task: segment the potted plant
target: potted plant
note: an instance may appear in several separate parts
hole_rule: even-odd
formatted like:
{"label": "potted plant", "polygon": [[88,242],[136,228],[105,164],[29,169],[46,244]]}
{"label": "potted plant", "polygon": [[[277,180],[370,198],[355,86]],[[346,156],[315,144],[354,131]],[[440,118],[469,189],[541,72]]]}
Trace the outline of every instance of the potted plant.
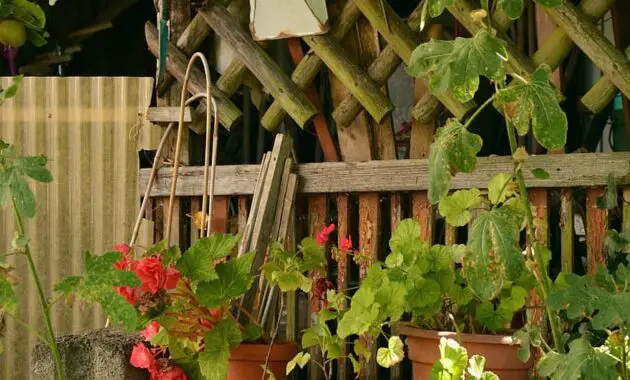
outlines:
{"label": "potted plant", "polygon": [[[239,379],[260,377],[266,372],[282,379],[286,363],[298,352],[294,343],[275,342],[278,324],[271,334],[264,331],[260,319],[242,306],[241,301],[257,278],[251,274],[254,252],[228,259],[240,237],[227,234],[214,234],[199,240],[183,254],[175,247],[167,247],[164,241],[145,251],[140,258],[134,259],[140,250],[123,244],[117,246],[116,250],[97,257],[87,252],[85,258],[85,273],[79,277],[68,277],[55,286],[56,290],[93,302],[100,303],[113,323],[122,323],[127,329],[140,331],[145,341],[137,344],[131,355],[130,361],[133,366],[147,369],[154,379]],[[308,238],[302,241],[298,252],[287,252],[278,244],[274,244],[264,269],[271,290],[277,286],[282,292],[297,289],[310,290],[310,280],[302,273],[317,268],[325,262],[322,248]],[[267,309],[273,298],[271,294],[261,310]]]}

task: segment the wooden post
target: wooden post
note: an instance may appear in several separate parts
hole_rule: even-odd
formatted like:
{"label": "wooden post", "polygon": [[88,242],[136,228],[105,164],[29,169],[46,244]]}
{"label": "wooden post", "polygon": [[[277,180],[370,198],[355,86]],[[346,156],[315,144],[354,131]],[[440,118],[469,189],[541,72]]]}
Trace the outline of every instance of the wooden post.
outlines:
{"label": "wooden post", "polygon": [[[535,217],[535,236],[537,241],[546,247],[548,246],[549,237],[548,228],[549,221],[548,214],[548,201],[546,189],[530,189],[528,193],[530,201],[533,205]],[[527,306],[533,308],[529,314],[529,322],[539,326],[544,337],[545,336],[546,326],[545,320],[544,301],[540,298],[535,289],[531,289]]]}
{"label": "wooden post", "polygon": [[[338,240],[337,245],[340,246],[343,239],[350,236],[349,226],[350,222],[349,197],[348,193],[342,193],[337,196],[337,222]],[[349,269],[348,264],[348,255],[340,255],[337,259],[337,289],[339,293],[347,294]],[[337,379],[347,379],[349,374],[347,362],[344,358],[340,358],[338,364]],[[343,344],[342,352],[344,356],[347,355],[348,351],[347,346]]]}
{"label": "wooden post", "polygon": [[587,263],[587,272],[589,276],[595,276],[598,270],[600,265],[605,265],[607,261],[604,248],[604,240],[606,232],[608,228],[608,210],[597,208],[597,198],[604,194],[605,188],[588,188],[586,202],[586,223]]}
{"label": "wooden post", "polygon": [[261,82],[274,98],[279,101],[282,106],[293,119],[302,127],[316,115],[317,111],[298,86],[287,77],[277,63],[266,54],[260,45],[253,41],[249,33],[244,30],[239,26],[238,19],[228,12],[226,8],[218,4],[210,3],[206,10],[200,11],[201,15],[214,31],[232,47],[241,60],[247,67]]}

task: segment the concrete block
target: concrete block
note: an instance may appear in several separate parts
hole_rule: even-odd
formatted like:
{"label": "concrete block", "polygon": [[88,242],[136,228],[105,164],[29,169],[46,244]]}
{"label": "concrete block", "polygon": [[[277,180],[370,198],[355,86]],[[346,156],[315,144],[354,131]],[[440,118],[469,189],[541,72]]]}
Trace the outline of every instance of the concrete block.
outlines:
{"label": "concrete block", "polygon": [[[135,368],[128,363],[132,347],[143,338],[136,334],[130,334],[113,328],[105,328],[91,331],[81,335],[70,335],[59,337],[57,339],[65,369],[66,379],[71,380],[147,380],[149,376],[146,370]],[[32,361],[32,380],[49,380],[54,379],[55,368],[53,359],[47,345],[40,341],[33,350]]]}

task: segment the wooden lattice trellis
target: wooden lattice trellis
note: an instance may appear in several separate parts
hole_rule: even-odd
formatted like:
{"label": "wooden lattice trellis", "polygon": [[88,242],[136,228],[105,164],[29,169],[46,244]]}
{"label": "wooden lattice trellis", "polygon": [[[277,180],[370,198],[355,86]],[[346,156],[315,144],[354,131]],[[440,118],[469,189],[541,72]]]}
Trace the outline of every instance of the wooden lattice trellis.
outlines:
{"label": "wooden lattice trellis", "polygon": [[[429,27],[421,32],[422,1],[405,21],[383,0],[348,0],[332,5],[332,25],[328,34],[301,38],[311,49],[297,63],[291,75],[287,75],[266,52],[263,44],[255,42],[237,17],[246,7],[246,0],[211,1],[193,17],[174,43],[169,44],[167,64],[168,76],[158,89],[160,95],[165,94],[175,81],[182,82],[188,57],[202,45],[212,31],[231,46],[237,57],[213,84],[213,95],[216,99],[220,123],[228,130],[243,117],[243,113],[230,99],[237,91],[247,76],[253,75],[274,99],[261,117],[261,126],[275,132],[287,115],[303,128],[321,112],[310,87],[325,66],[331,74],[331,87],[334,109],[332,116],[336,124],[344,160],[396,159],[389,115],[394,108],[383,87],[401,62],[408,63],[414,49],[422,42],[441,33],[441,29]],[[583,0],[577,7],[568,2],[554,9],[538,5],[537,9],[545,13],[558,27],[546,37],[538,50],[528,58],[506,34],[512,23],[500,10],[493,13],[492,22],[503,40],[507,41],[508,74],[528,76],[540,65],[547,64],[555,71],[575,47],[579,47],[605,75],[582,98],[583,105],[596,114],[611,102],[618,89],[630,98],[630,61],[597,28],[594,22],[599,19],[615,5],[615,0]],[[329,221],[329,200],[336,202],[339,236],[349,232],[349,192],[358,192],[359,241],[366,254],[377,260],[380,235],[374,233],[386,222],[394,229],[403,214],[399,190],[409,191],[411,216],[422,222],[422,235],[427,242],[435,239],[435,210],[427,200],[426,189],[410,186],[390,190],[386,185],[365,189],[358,184],[343,191],[321,190],[322,195],[311,191],[308,195],[308,229],[313,234]],[[416,80],[410,159],[426,158],[434,129],[436,110],[441,104],[457,118],[463,118],[477,106],[472,102],[461,104],[448,93],[431,94],[422,80]],[[604,260],[603,235],[607,227],[607,212],[595,208],[604,180],[589,183],[586,193],[588,258],[591,269]],[[569,272],[573,269],[573,182],[561,189],[560,201],[562,269]],[[483,26],[471,14],[480,6],[473,0],[455,0],[448,10],[457,21],[473,35]],[[537,225],[549,226],[549,208],[546,188],[533,188],[529,195],[536,210]],[[328,127],[318,128],[315,120],[317,136],[324,151],[328,151],[327,160],[338,160]],[[154,55],[158,55],[158,34],[154,25],[147,23],[145,30],[148,46]],[[203,92],[203,72],[194,69],[187,89],[192,93]],[[339,288],[347,287],[349,262],[339,261],[337,280]],[[380,193],[388,192],[389,221],[380,220]],[[223,216],[228,214],[229,198],[236,191],[217,198],[215,207]],[[365,45],[359,60],[345,44],[358,38]],[[358,154],[343,151],[351,140],[364,145],[365,152]],[[365,367],[364,378],[376,378],[377,363],[373,360]],[[247,198],[239,197],[239,221],[247,218]],[[455,243],[458,231],[446,226],[445,243]],[[548,228],[540,228],[540,241],[549,241]],[[375,134],[376,149],[370,148],[369,133]],[[215,229],[228,230],[223,217]],[[201,104],[193,113],[205,113],[206,104]],[[346,376],[346,367],[339,366],[339,378]],[[317,369],[311,372],[311,379],[321,378]],[[400,378],[399,369],[393,369],[391,378]],[[388,43],[381,49],[378,43],[379,36]],[[369,265],[360,268],[360,279],[364,276]],[[200,207],[193,198],[191,213]],[[192,123],[191,128],[199,134],[204,133]],[[336,193],[331,200],[326,193]],[[310,311],[318,311],[314,303]]]}

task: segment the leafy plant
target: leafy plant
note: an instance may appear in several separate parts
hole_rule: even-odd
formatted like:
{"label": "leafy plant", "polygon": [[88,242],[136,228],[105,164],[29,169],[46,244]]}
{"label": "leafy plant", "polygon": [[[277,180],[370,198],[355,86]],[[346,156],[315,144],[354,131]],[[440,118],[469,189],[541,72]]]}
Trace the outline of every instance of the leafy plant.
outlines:
{"label": "leafy plant", "polygon": [[[28,0],[4,0],[0,5],[0,43],[10,47],[19,48],[27,40],[37,47],[45,45],[48,34],[45,30],[46,22],[46,17],[44,12],[40,6],[36,3]],[[55,1],[51,1],[50,6],[54,5]]]}
{"label": "leafy plant", "polygon": [[484,370],[486,360],[483,356],[477,355],[473,355],[469,360],[467,350],[463,347],[455,340],[442,337],[439,344],[440,358],[432,367],[429,380],[465,379],[464,378],[479,380],[500,380],[497,375],[489,371]]}

